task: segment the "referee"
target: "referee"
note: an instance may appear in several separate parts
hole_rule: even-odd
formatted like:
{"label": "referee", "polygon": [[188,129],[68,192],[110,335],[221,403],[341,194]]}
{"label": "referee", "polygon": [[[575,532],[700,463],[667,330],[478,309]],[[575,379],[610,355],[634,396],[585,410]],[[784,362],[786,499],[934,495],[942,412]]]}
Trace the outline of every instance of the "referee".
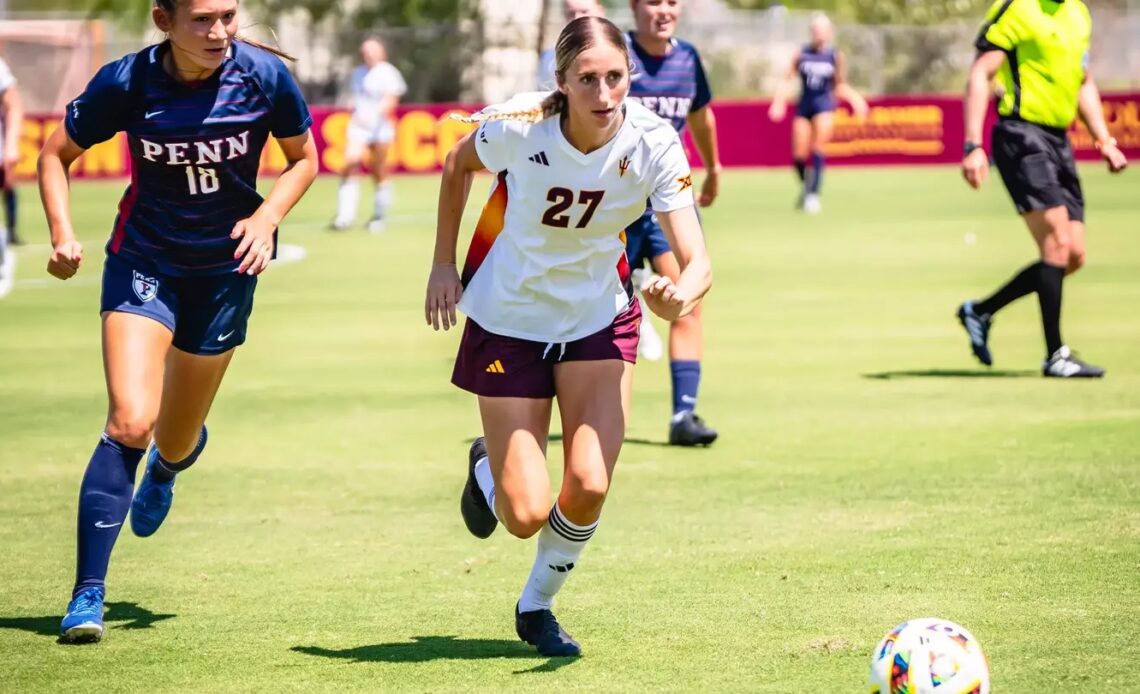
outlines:
{"label": "referee", "polygon": [[976,42],[978,53],[969,74],[965,105],[965,136],[962,174],[971,187],[978,189],[988,176],[988,158],[982,146],[982,129],[986,114],[990,80],[997,74],[1003,92],[998,106],[999,118],[992,131],[993,160],[1011,197],[1040,250],[1040,261],[1027,266],[986,300],[964,302],[957,315],[969,335],[974,355],[987,366],[993,364],[987,341],[993,316],[1002,308],[1025,295],[1037,292],[1047,351],[1042,373],[1048,377],[1102,377],[1105,369],[1081,362],[1061,339],[1060,326],[1063,278],[1079,269],[1085,262],[1084,198],[1066,130],[1079,113],[1112,173],[1121,172],[1128,163],[1106,127],[1100,97],[1087,66],[1092,24],[1089,12],[1082,0],[998,0],[991,6]]}

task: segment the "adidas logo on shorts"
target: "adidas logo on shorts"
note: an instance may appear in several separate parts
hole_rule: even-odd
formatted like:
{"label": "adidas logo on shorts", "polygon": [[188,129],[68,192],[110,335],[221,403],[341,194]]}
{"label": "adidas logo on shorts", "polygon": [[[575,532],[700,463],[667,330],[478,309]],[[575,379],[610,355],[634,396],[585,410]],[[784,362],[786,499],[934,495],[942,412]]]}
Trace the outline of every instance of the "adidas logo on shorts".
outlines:
{"label": "adidas logo on shorts", "polygon": [[496,360],[486,367],[485,372],[490,373],[501,374],[505,374],[505,370],[500,360]]}

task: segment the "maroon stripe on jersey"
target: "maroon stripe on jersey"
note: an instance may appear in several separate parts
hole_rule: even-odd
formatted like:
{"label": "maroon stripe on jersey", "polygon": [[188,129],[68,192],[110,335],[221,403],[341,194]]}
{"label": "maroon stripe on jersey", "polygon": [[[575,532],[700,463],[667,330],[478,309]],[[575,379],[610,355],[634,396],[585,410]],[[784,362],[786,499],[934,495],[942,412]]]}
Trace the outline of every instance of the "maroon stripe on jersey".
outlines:
{"label": "maroon stripe on jersey", "polygon": [[137,174],[138,168],[132,165],[131,170],[131,182],[128,190],[121,200],[116,225],[113,232],[111,247],[113,254],[118,252],[126,235],[126,226],[130,215],[136,203],[139,193]]}

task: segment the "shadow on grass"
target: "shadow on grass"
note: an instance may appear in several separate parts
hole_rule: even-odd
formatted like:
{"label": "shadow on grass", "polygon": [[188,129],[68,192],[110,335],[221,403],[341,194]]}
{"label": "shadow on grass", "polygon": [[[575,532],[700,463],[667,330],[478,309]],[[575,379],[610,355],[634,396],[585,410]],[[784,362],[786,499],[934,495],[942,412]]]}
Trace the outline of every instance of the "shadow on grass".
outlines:
{"label": "shadow on grass", "polygon": [[[174,614],[157,614],[134,603],[124,602],[105,603],[104,621],[108,628],[125,629],[131,630],[151,628],[155,623],[176,617]],[[61,614],[56,616],[26,617],[0,617],[0,629],[12,629],[32,633],[42,636],[60,637]]]}
{"label": "shadow on grass", "polygon": [[[459,639],[453,636],[418,636],[407,642],[396,642],[362,646],[344,649],[330,649],[314,646],[293,646],[291,651],[312,656],[348,660],[355,663],[369,662],[418,663],[440,660],[480,660],[506,658],[513,659],[543,659],[532,648],[519,641],[484,639]],[[575,658],[550,658],[533,668],[516,671],[515,674],[552,672],[572,663]]]}
{"label": "shadow on grass", "polygon": [[954,378],[973,379],[996,378],[1020,378],[1037,377],[1041,374],[1036,371],[985,370],[947,369],[930,369],[926,370],[894,371],[861,374],[866,379],[886,380],[916,378]]}

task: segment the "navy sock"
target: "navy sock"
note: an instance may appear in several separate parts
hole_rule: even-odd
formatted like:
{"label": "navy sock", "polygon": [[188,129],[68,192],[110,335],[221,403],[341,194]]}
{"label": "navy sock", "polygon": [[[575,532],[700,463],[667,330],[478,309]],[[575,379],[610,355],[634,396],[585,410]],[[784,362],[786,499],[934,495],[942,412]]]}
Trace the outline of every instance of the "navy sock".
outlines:
{"label": "navy sock", "polygon": [[674,416],[687,412],[691,412],[695,410],[700,379],[701,368],[700,361],[694,360],[675,360],[670,363],[672,379],[673,405]]}
{"label": "navy sock", "polygon": [[818,152],[813,152],[811,157],[812,169],[809,186],[809,193],[818,194],[821,184],[825,161],[824,153]]}
{"label": "navy sock", "polygon": [[805,179],[806,171],[806,161],[802,159],[794,159],[794,166],[799,179],[802,183]]}
{"label": "navy sock", "polygon": [[205,447],[208,438],[206,426],[203,424],[199,439],[193,451],[183,461],[176,463],[169,462],[159,453],[157,457],[157,462],[152,471],[152,478],[161,483],[169,482],[179,473],[187,469],[196,462]]}
{"label": "navy sock", "polygon": [[9,238],[12,243],[19,243],[19,239],[17,233],[17,198],[15,190],[11,187],[4,190],[4,201],[6,225],[8,229]]}
{"label": "navy sock", "polygon": [[123,445],[104,434],[95,449],[85,473],[80,490],[77,526],[77,560],[76,581],[73,595],[91,587],[103,587],[112,550],[130,506],[137,468],[144,451]]}

